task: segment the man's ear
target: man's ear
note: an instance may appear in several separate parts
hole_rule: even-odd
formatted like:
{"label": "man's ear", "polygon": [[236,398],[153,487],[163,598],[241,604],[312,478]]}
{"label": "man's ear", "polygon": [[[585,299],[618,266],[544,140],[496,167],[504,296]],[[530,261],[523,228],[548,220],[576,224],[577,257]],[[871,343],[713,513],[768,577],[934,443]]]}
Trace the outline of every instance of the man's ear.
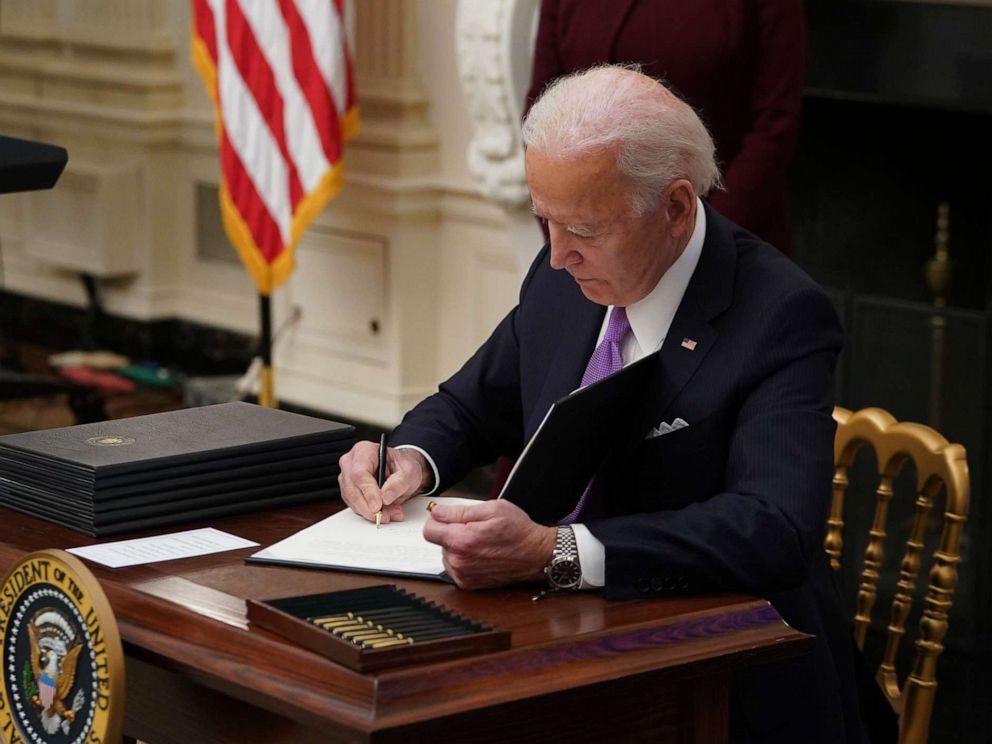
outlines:
{"label": "man's ear", "polygon": [[688,236],[694,227],[696,202],[696,195],[690,182],[685,179],[676,179],[666,189],[665,195],[666,199],[666,211],[673,236],[680,237]]}

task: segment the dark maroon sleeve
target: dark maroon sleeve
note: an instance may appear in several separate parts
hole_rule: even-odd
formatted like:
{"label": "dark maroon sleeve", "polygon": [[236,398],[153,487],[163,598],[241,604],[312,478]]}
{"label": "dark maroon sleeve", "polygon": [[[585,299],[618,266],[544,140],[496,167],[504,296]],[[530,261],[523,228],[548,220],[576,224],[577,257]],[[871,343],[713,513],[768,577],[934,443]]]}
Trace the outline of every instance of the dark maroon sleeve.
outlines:
{"label": "dark maroon sleeve", "polygon": [[[797,144],[805,65],[806,37],[801,0],[762,0],[756,4],[758,38],[754,48],[755,58],[749,99],[750,122],[742,137],[740,152],[725,166],[724,179],[725,191],[713,193],[710,201],[719,212],[734,221],[762,233],[760,226],[779,224],[784,216],[779,212],[785,209],[784,199],[774,198],[785,193],[785,175]],[[778,236],[769,234],[761,236],[775,243]]]}
{"label": "dark maroon sleeve", "polygon": [[558,0],[542,0],[534,51],[534,55],[530,85],[524,105],[525,114],[540,95],[548,83],[568,71],[562,69],[558,48]]}

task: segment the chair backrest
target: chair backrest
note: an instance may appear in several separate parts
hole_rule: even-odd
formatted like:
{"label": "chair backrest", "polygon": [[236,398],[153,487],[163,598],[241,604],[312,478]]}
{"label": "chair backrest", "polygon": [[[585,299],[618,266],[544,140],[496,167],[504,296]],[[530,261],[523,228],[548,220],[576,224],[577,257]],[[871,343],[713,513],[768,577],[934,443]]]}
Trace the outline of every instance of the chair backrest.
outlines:
{"label": "chair backrest", "polygon": [[[901,560],[899,578],[891,606],[886,646],[875,678],[899,718],[899,743],[918,744],[926,743],[936,688],[936,666],[948,625],[948,614],[957,582],[957,565],[960,560],[960,538],[968,510],[970,483],[964,447],[950,443],[932,428],[919,424],[896,421],[893,416],[880,408],[866,408],[855,413],[839,407],[833,411],[838,427],[835,442],[835,466],[831,512],[828,520],[825,547],[834,571],[841,565],[844,500],[848,484],[847,471],[860,447],[867,445],[875,450],[878,466],[879,483],[876,491],[875,508],[858,589],[854,632],[859,649],[863,647],[876,598],[880,567],[884,559],[888,508],[893,495],[892,483],[908,459],[913,461],[917,473],[915,515]],[[934,499],[944,489],[945,503],[939,542],[934,552],[911,672],[900,689],[895,664],[919,575],[926,528]]]}

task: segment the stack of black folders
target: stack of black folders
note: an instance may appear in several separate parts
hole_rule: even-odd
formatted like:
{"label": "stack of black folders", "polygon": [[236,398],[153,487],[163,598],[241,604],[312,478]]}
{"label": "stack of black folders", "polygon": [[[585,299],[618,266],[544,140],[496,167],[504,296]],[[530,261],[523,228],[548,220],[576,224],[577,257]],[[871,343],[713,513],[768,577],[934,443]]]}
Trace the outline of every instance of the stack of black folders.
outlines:
{"label": "stack of black folders", "polygon": [[390,584],[311,595],[247,602],[247,615],[252,624],[264,628],[358,671],[372,671],[398,665],[426,661],[434,661],[508,649],[510,645],[511,632],[485,626]]}
{"label": "stack of black folders", "polygon": [[233,402],[98,423],[0,436],[0,504],[96,537],[290,505],[338,496],[338,458],[353,445],[354,428],[349,425],[241,402]]}

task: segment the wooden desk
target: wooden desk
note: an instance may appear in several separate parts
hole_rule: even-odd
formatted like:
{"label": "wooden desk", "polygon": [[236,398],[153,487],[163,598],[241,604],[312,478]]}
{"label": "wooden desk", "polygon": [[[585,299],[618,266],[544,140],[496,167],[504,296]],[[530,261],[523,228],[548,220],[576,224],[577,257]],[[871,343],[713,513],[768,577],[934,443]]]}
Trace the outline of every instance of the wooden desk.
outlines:
{"label": "wooden desk", "polygon": [[[592,593],[561,594],[532,602],[533,587],[467,593],[445,583],[391,579],[366,575],[244,564],[251,549],[112,571],[91,564],[117,615],[127,658],[126,734],[154,744],[268,743],[457,741],[461,742],[586,741],[725,742],[729,675],[743,666],[772,661],[808,651],[813,639],[786,626],[767,602],[729,595],[609,603]],[[511,650],[439,663],[418,664],[371,674],[359,674],[247,624],[244,601],[365,586],[392,582],[484,623],[513,631]],[[63,548],[97,542],[80,534],[0,508],[0,574],[26,552],[47,547]],[[339,509],[338,504],[318,504],[214,521],[212,526],[267,545]]]}

